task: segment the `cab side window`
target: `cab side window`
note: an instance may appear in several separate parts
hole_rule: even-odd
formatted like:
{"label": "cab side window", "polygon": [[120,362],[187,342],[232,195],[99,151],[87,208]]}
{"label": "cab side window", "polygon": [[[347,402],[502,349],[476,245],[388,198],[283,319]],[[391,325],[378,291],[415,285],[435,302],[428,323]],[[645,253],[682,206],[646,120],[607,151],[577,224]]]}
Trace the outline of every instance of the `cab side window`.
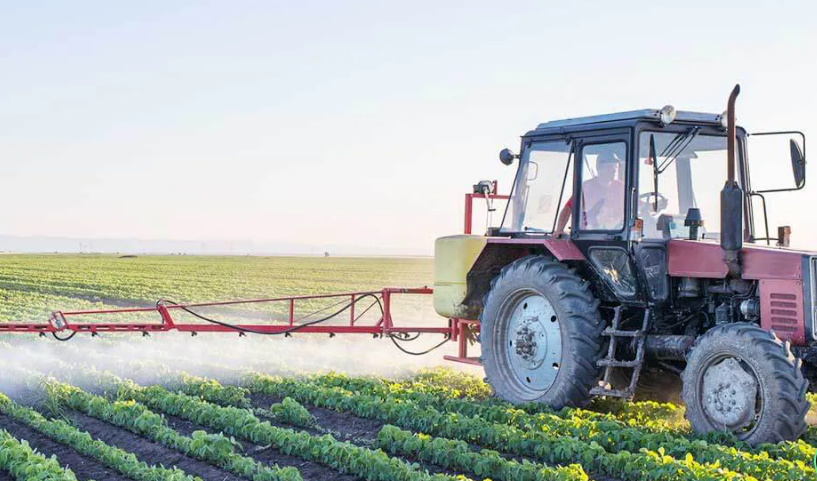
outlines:
{"label": "cab side window", "polygon": [[579,226],[581,230],[618,231],[622,230],[624,226],[625,202],[625,190],[626,142],[611,142],[586,145],[582,150],[582,191],[580,207],[580,222]]}

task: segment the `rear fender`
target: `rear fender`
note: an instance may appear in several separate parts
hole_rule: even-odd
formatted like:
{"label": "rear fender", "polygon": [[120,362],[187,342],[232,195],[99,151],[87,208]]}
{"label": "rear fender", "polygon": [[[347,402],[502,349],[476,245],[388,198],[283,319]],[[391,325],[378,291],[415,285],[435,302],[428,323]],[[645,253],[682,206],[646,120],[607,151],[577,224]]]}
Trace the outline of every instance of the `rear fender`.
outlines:
{"label": "rear fender", "polygon": [[531,255],[549,255],[563,262],[581,262],[587,260],[571,240],[489,238],[486,245],[467,274],[467,291],[463,304],[467,319],[477,320],[483,305],[483,298],[490,288],[491,281],[504,267],[518,259]]}

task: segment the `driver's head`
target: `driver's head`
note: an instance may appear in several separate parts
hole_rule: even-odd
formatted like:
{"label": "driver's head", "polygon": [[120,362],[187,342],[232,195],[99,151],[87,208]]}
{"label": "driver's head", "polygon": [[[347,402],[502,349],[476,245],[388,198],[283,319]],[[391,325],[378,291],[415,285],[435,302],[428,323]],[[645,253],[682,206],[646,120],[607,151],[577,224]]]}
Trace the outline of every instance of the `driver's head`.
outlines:
{"label": "driver's head", "polygon": [[599,153],[599,154],[596,160],[596,164],[598,176],[601,180],[609,182],[616,178],[621,164],[623,160],[614,152],[607,151]]}

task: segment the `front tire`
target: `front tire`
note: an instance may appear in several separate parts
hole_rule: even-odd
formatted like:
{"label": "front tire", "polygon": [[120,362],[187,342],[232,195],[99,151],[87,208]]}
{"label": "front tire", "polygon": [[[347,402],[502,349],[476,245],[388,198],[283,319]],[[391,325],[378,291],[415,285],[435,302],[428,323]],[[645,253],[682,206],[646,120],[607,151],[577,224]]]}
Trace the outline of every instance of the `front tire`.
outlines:
{"label": "front tire", "polygon": [[801,372],[801,361],[793,356],[788,346],[770,332],[748,323],[734,323],[715,327],[699,338],[687,358],[687,365],[682,374],[683,386],[683,398],[686,405],[686,416],[694,430],[699,433],[724,430],[732,432],[740,439],[754,446],[763,443],[797,439],[806,429],[805,417],[809,407],[806,395],[808,384]]}
{"label": "front tire", "polygon": [[598,384],[599,370],[596,363],[602,355],[601,333],[604,327],[598,311],[598,302],[590,292],[587,283],[565,265],[546,257],[530,256],[518,260],[505,267],[493,281],[484,301],[480,332],[482,347],[482,358],[487,380],[497,396],[513,403],[540,402],[555,409],[580,406],[589,400],[589,390]]}

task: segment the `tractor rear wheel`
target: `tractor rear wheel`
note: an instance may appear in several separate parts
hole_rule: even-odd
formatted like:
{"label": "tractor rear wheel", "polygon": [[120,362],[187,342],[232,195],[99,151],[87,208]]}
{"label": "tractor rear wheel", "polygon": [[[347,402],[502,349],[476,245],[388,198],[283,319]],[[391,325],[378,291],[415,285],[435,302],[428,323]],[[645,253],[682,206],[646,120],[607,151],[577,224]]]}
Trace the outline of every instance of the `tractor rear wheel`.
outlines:
{"label": "tractor rear wheel", "polygon": [[589,390],[598,383],[599,373],[596,362],[602,355],[601,333],[604,327],[598,311],[598,302],[578,275],[563,264],[543,256],[528,256],[506,266],[492,282],[491,287],[484,300],[480,331],[482,358],[487,380],[498,397],[514,403],[539,402],[556,409],[583,405],[589,398]]}
{"label": "tractor rear wheel", "polygon": [[793,356],[788,345],[782,342],[772,333],[750,323],[734,323],[715,327],[700,337],[687,357],[687,365],[682,374],[684,399],[686,406],[686,416],[694,430],[699,433],[720,430],[732,431],[738,438],[752,445],[768,442],[774,443],[798,438],[806,429],[805,416],[809,408],[806,393],[808,384],[801,372],[801,361]]}

